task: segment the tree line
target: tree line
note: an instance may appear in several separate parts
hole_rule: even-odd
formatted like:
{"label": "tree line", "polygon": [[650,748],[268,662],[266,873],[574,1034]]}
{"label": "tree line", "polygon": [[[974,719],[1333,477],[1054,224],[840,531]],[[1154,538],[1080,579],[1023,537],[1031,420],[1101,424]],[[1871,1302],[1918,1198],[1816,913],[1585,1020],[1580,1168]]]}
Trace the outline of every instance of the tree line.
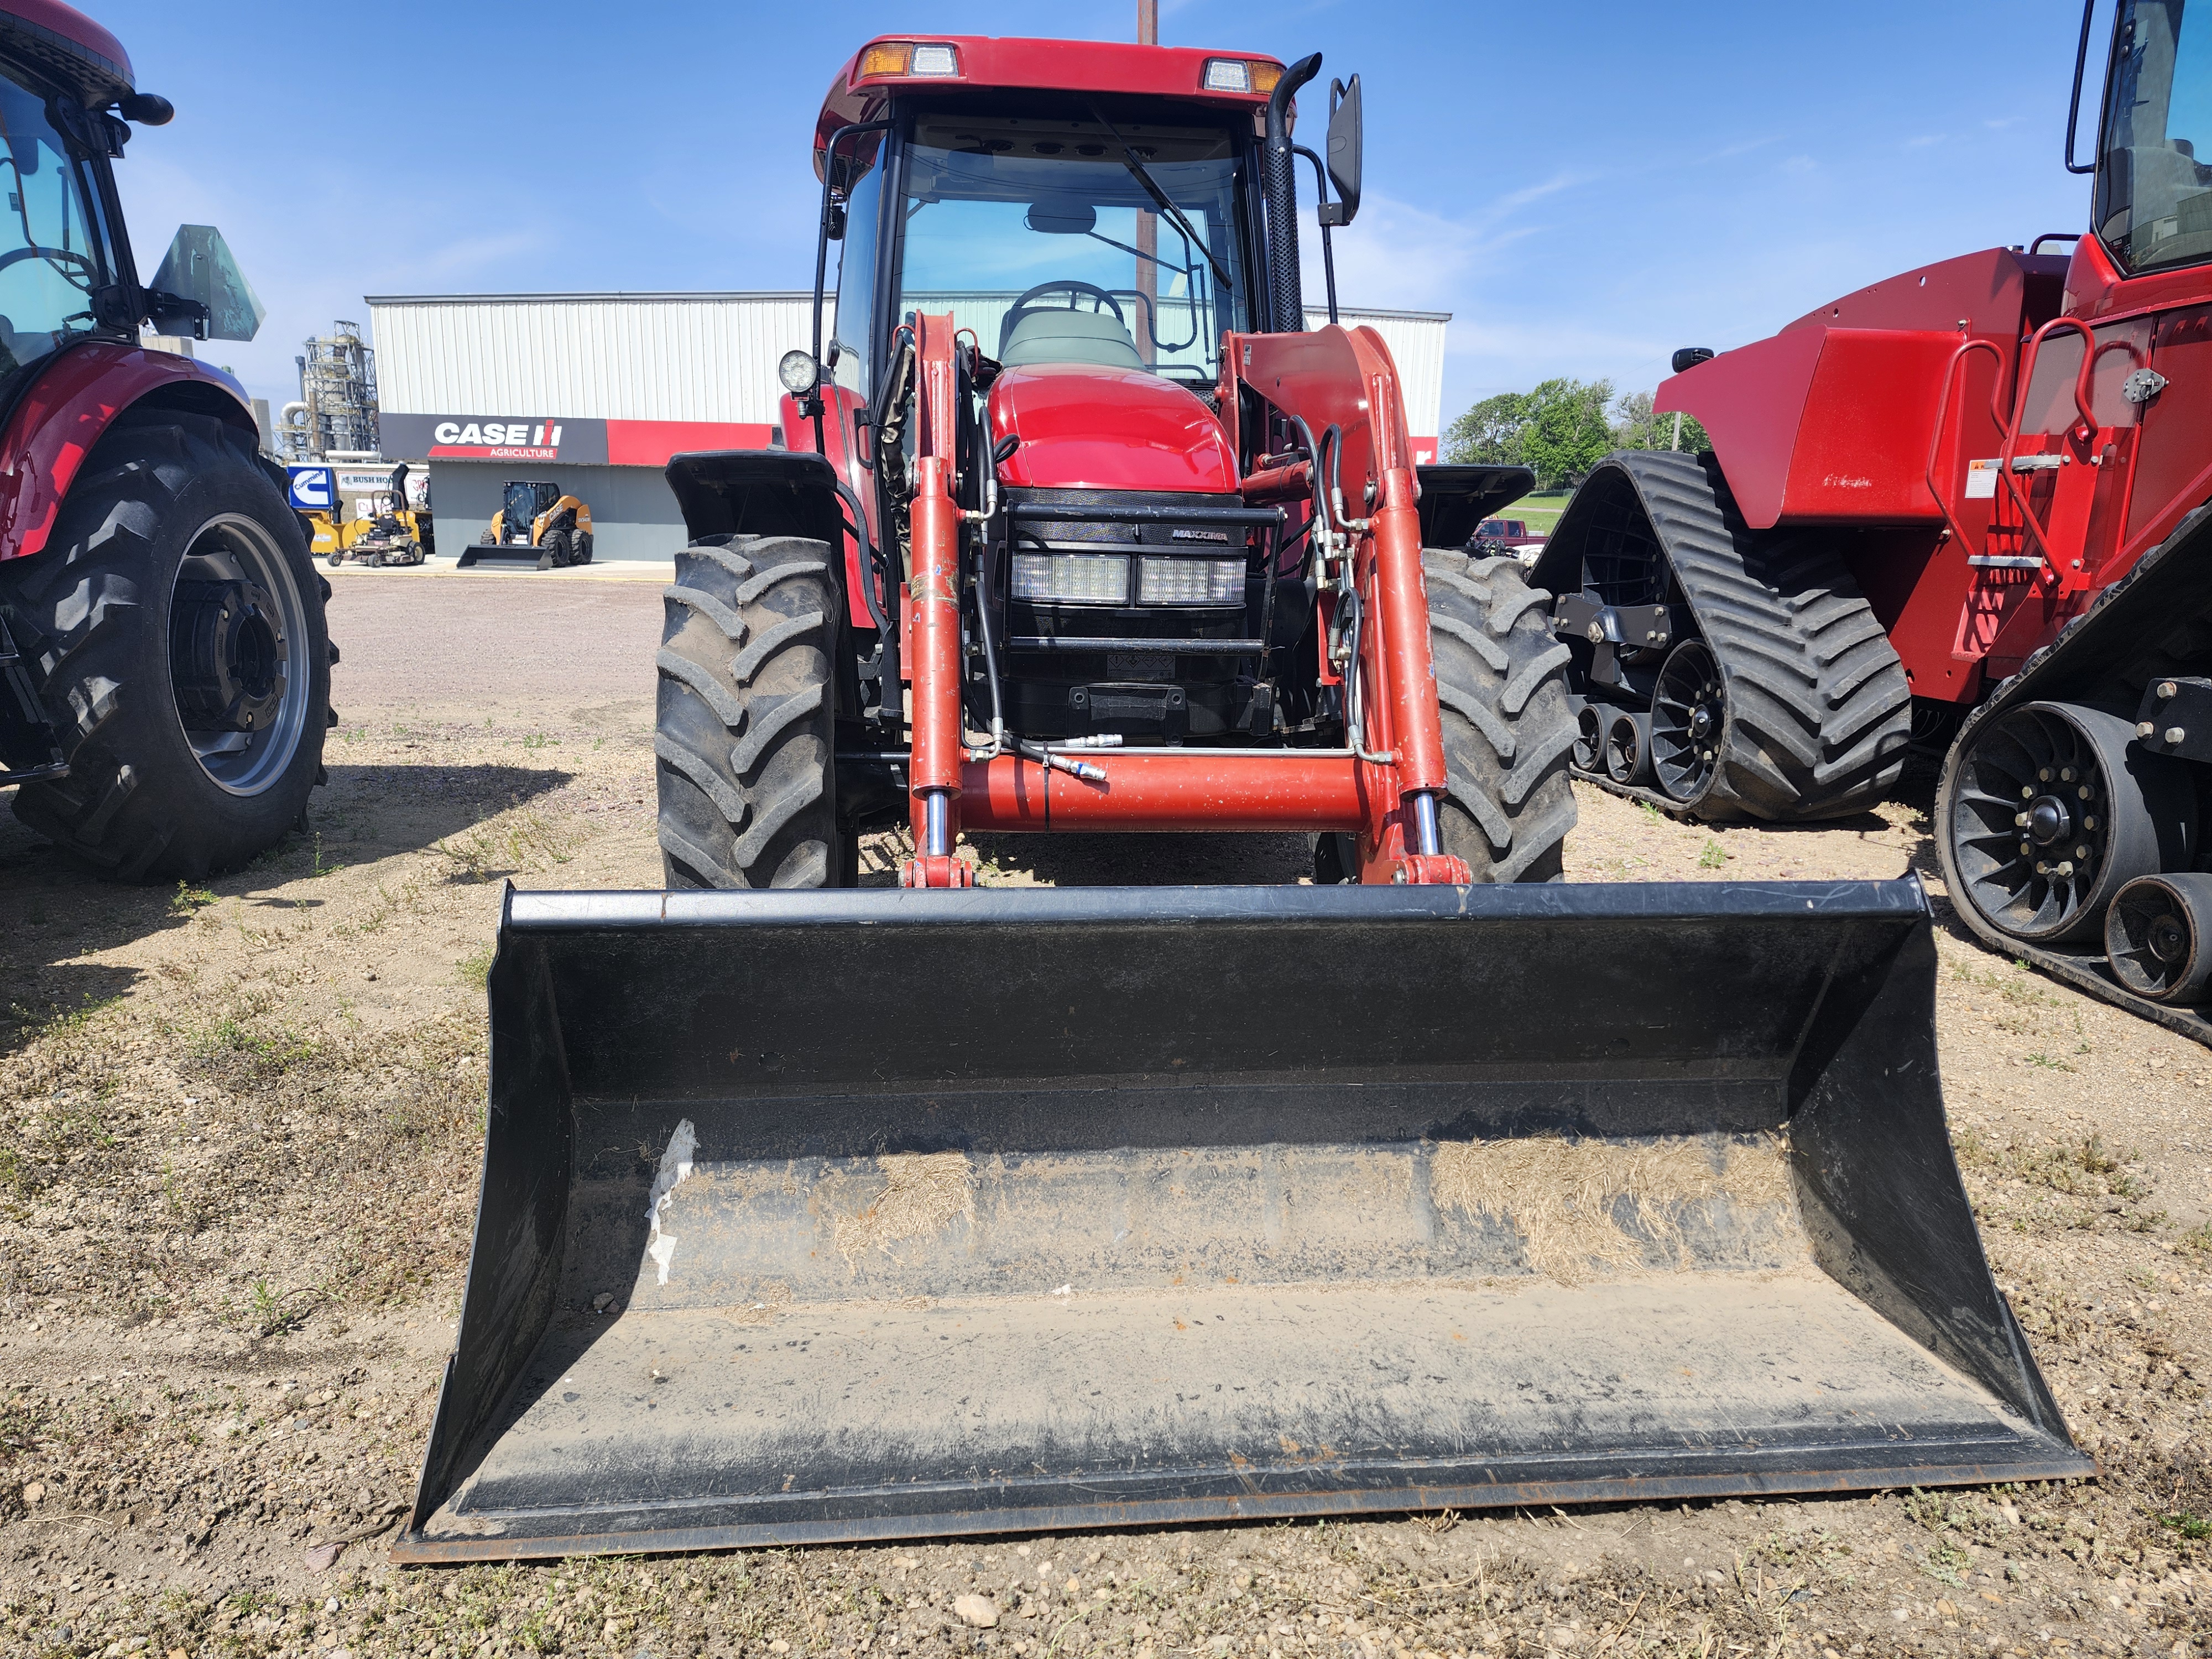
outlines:
{"label": "tree line", "polygon": [[[1445,435],[1443,459],[1453,463],[1527,465],[1536,473],[1540,488],[1559,488],[1577,481],[1608,453],[1620,449],[1662,450],[1676,447],[1674,415],[1653,410],[1654,393],[1642,391],[1617,397],[1609,379],[1588,382],[1564,378],[1545,380],[1529,392],[1501,394],[1480,401],[1454,421]],[[1711,448],[1710,439],[1694,418],[1682,416],[1679,447],[1691,453]]]}

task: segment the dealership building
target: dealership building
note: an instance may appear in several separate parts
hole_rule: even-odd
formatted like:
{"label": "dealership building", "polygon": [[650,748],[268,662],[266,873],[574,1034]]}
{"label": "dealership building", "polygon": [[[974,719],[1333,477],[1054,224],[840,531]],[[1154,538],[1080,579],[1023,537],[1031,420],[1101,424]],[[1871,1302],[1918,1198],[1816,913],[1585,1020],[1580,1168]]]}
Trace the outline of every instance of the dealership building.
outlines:
{"label": "dealership building", "polygon": [[[813,337],[808,293],[697,293],[368,296],[377,370],[380,451],[391,461],[428,459],[441,556],[457,555],[489,522],[508,479],[550,479],[591,507],[596,560],[670,560],[685,541],[682,516],[663,474],[669,456],[687,451],[769,447],[777,427],[779,357]],[[1399,369],[1419,459],[1434,460],[1440,425],[1446,313],[1340,309],[1342,322],[1373,325],[1388,343]]]}

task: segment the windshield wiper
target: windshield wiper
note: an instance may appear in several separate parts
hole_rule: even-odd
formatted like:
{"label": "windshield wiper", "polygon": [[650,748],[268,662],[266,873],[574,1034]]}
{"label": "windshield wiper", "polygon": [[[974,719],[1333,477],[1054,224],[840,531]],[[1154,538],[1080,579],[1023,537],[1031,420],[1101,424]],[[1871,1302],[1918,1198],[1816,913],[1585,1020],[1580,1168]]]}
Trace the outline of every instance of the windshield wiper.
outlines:
{"label": "windshield wiper", "polygon": [[1093,104],[1090,111],[1121,149],[1126,167],[1162,213],[1180,230],[1188,243],[1203,253],[1225,290],[1233,288],[1233,280],[1226,267],[1150,173],[1125,140]]}

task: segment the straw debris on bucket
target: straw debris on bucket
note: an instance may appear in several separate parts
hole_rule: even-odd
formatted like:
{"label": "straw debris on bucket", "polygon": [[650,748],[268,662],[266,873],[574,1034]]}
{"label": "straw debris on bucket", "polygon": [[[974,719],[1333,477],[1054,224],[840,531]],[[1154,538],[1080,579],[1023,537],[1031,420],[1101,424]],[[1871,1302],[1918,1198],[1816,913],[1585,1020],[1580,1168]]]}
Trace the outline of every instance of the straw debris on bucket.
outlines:
{"label": "straw debris on bucket", "polygon": [[881,1195],[856,1215],[838,1218],[836,1227],[836,1247],[850,1267],[860,1255],[872,1248],[887,1253],[894,1243],[936,1232],[961,1215],[974,1221],[974,1172],[965,1155],[957,1151],[927,1154],[889,1154],[875,1160],[889,1183]]}
{"label": "straw debris on bucket", "polygon": [[1655,1244],[1678,1268],[1691,1265],[1680,1222],[1685,1209],[1726,1199],[1733,1211],[1748,1216],[1795,1205],[1785,1140],[1777,1135],[1744,1145],[1679,1136],[1626,1142],[1556,1137],[1437,1144],[1431,1158],[1431,1191],[1438,1206],[1507,1222],[1518,1231],[1529,1271],[1572,1285],[1599,1272],[1645,1267]]}

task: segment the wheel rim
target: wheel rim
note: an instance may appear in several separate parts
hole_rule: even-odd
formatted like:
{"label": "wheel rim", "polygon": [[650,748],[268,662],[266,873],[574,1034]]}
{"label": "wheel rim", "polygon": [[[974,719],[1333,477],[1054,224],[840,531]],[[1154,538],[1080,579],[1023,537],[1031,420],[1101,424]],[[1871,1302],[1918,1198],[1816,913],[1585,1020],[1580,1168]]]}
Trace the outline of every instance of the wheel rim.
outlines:
{"label": "wheel rim", "polygon": [[2119,884],[2158,868],[2157,833],[2142,789],[2134,779],[2123,777],[2115,789],[2115,768],[2124,763],[2124,744],[2101,740],[2075,710],[2040,703],[2016,710],[1979,732],[1961,761],[1950,817],[1953,855],[1964,897],[1996,928],[2022,939],[2058,940],[2087,932],[2102,919],[2106,904]]}
{"label": "wheel rim", "polygon": [[229,794],[252,797],[275,786],[288,770],[307,730],[313,674],[303,657],[309,636],[307,606],[288,556],[264,526],[242,515],[225,514],[204,524],[179,566],[170,599],[170,670],[173,705],[188,744],[206,777]]}
{"label": "wheel rim", "polygon": [[2197,949],[2190,918],[2176,895],[2160,881],[2146,879],[2130,883],[2113,900],[2106,926],[2108,954],[2115,975],[2127,988],[2157,1000],[2172,995],[2187,978]]}
{"label": "wheel rim", "polygon": [[1655,775],[1662,789],[1672,799],[1687,802],[1699,798],[1709,787],[1717,770],[1725,717],[1724,685],[1717,659],[1702,641],[1687,641],[1675,647],[1662,665],[1655,690],[1650,742]]}

